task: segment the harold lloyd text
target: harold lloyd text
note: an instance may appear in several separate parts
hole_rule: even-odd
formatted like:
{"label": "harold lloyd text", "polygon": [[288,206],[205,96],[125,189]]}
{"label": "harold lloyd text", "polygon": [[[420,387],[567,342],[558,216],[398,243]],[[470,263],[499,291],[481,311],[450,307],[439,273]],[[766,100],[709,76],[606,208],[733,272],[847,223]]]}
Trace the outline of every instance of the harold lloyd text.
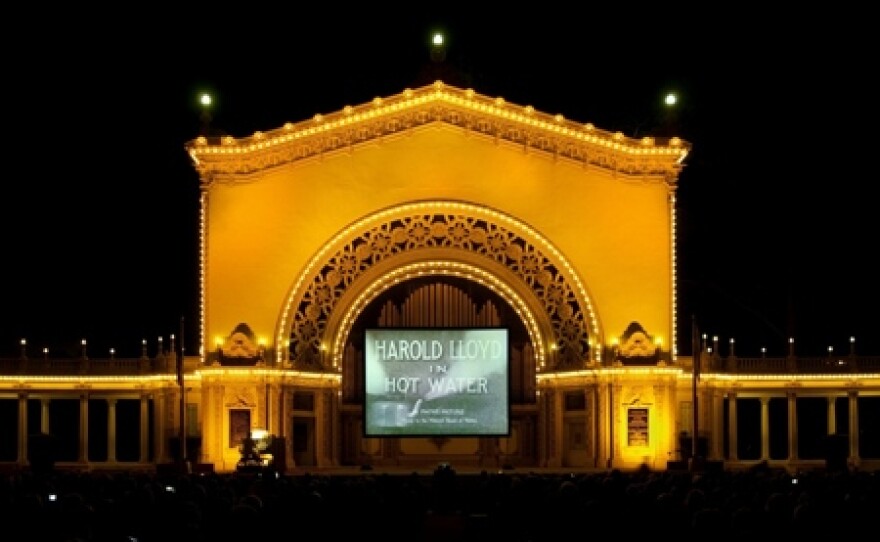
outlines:
{"label": "harold lloyd text", "polygon": [[445,343],[438,340],[374,340],[375,354],[383,361],[431,361],[444,360],[449,361],[487,359],[498,359],[506,351],[501,341],[491,340],[465,340],[455,339]]}

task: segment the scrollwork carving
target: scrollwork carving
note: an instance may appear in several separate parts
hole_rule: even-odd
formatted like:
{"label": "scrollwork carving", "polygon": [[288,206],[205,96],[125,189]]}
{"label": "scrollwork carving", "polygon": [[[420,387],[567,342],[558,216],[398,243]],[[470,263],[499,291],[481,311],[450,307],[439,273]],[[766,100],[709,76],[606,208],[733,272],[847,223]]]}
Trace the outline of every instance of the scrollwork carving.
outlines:
{"label": "scrollwork carving", "polygon": [[465,214],[433,213],[420,213],[398,217],[363,231],[327,258],[322,268],[312,277],[296,307],[290,333],[290,360],[296,364],[315,367],[321,364],[320,348],[329,315],[334,311],[339,300],[355,280],[379,262],[408,251],[429,248],[441,248],[473,253],[505,266],[539,299],[554,330],[557,350],[557,366],[573,366],[585,360],[589,354],[589,333],[584,311],[568,279],[545,253],[527,239],[503,225]]}

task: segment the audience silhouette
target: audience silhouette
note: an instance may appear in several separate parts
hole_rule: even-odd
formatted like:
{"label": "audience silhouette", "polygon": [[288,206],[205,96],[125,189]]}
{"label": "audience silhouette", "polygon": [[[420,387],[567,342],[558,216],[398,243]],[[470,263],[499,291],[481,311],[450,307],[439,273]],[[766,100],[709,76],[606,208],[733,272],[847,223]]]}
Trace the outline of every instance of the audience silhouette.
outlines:
{"label": "audience silhouette", "polygon": [[243,541],[324,533],[361,539],[381,536],[384,541],[503,540],[514,542],[554,541],[593,529],[610,530],[627,539],[660,533],[687,539],[740,540],[748,537],[843,536],[866,532],[880,507],[880,474],[859,470],[841,471],[809,470],[796,475],[762,465],[748,470],[687,471],[613,470],[569,474],[510,470],[461,473],[443,463],[432,472],[327,474],[227,473],[82,472],[17,470],[0,475],[0,519],[5,528],[3,540],[61,542]]}

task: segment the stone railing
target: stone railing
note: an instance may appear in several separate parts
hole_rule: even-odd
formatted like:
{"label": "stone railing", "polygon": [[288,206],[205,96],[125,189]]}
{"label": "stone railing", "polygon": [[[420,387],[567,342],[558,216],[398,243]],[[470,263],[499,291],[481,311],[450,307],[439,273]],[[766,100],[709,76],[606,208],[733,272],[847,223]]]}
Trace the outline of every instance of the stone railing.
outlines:
{"label": "stone railing", "polygon": [[[62,376],[75,375],[98,376],[116,376],[154,374],[176,374],[177,355],[132,358],[51,358],[47,357],[33,358],[0,358],[0,376],[22,375],[27,376]],[[198,357],[190,358],[185,358],[184,371],[188,373],[196,369],[201,361]]]}
{"label": "stone railing", "polygon": [[807,374],[880,373],[880,356],[863,356],[849,355],[847,356],[801,357],[793,356],[772,358],[768,357],[743,357],[729,356],[724,358],[716,356],[702,358],[701,371],[741,374],[782,374],[786,373]]}
{"label": "stone railing", "polygon": [[[177,355],[169,354],[155,357],[125,358],[0,358],[0,376],[19,375],[59,375],[117,376],[147,374],[176,374]],[[741,374],[844,374],[849,373],[880,374],[880,356],[860,356],[852,355],[837,357],[764,357],[708,356],[704,354],[701,361],[701,372]],[[190,373],[199,368],[202,362],[196,355],[185,359],[184,372]],[[677,365],[688,371],[692,370],[692,357],[678,357]]]}

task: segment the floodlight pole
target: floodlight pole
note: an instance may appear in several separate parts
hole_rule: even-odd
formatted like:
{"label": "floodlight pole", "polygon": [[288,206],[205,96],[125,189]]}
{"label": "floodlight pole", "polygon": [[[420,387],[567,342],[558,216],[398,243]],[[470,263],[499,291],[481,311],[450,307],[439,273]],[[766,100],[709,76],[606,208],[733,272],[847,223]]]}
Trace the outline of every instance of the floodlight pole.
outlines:
{"label": "floodlight pole", "polygon": [[199,100],[201,108],[201,115],[200,115],[202,135],[206,138],[210,136],[212,116],[210,109],[213,100],[211,95],[207,93],[200,94]]}
{"label": "floodlight pole", "polygon": [[180,403],[179,408],[179,422],[180,464],[181,468],[185,468],[186,464],[186,414],[185,410],[186,406],[184,370],[184,355],[185,351],[184,342],[184,317],[180,318],[180,344],[177,368],[177,378],[180,391],[179,396]]}
{"label": "floodlight pole", "polygon": [[692,316],[692,404],[693,426],[691,458],[691,468],[695,469],[699,463],[698,454],[699,417],[698,402],[698,384],[701,361],[701,354],[698,330],[695,316]]}

